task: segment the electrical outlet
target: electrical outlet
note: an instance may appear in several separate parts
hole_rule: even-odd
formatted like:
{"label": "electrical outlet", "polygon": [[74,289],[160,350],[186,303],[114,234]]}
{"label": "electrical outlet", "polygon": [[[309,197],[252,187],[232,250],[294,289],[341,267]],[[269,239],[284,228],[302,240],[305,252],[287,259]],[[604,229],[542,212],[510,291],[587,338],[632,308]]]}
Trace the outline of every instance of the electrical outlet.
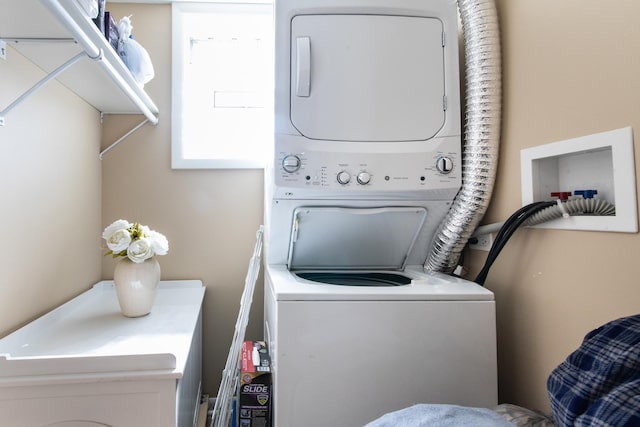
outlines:
{"label": "electrical outlet", "polygon": [[6,43],[4,40],[0,40],[0,59],[6,60]]}
{"label": "electrical outlet", "polygon": [[471,249],[485,251],[489,251],[493,243],[493,234],[485,234],[483,235],[475,236],[477,243],[471,244],[470,242],[469,247]]}

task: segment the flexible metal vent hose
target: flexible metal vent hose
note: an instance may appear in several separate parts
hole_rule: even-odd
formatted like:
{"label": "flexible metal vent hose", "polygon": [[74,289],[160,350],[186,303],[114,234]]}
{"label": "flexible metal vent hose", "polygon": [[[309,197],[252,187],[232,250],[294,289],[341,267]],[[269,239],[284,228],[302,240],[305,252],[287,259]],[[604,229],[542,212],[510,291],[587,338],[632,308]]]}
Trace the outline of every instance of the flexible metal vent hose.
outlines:
{"label": "flexible metal vent hose", "polygon": [[431,271],[452,272],[455,268],[464,246],[486,212],[492,193],[497,168],[501,121],[501,60],[500,39],[498,18],[494,0],[458,0],[464,37],[466,73],[466,113],[465,136],[463,145],[462,186],[445,218],[434,235],[431,251],[425,263],[425,268]]}

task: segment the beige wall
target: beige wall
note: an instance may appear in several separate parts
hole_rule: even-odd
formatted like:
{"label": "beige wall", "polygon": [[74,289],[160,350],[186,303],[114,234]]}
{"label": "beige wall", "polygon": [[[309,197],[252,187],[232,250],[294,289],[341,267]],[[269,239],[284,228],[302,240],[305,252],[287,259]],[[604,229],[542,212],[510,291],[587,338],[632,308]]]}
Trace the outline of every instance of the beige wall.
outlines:
{"label": "beige wall", "polygon": [[[606,4],[593,0],[497,0],[502,32],[504,70],[503,129],[497,185],[484,224],[504,220],[521,205],[520,176],[520,149],[574,137],[629,126],[633,126],[636,145],[636,165],[640,164],[637,144],[640,139],[640,30],[635,19],[640,15],[640,3],[634,0],[614,0]],[[577,231],[536,230],[519,230],[495,263],[487,280],[487,287],[495,291],[497,302],[500,381],[500,400],[547,410],[546,379],[551,370],[579,345],[585,333],[600,324],[617,317],[640,312],[639,262],[640,235]],[[482,252],[470,251],[472,273],[477,272],[486,254]]]}
{"label": "beige wall", "polygon": [[[100,133],[98,112],[53,80],[6,115],[6,125],[0,128],[0,262],[0,337],[87,289],[100,278],[101,168],[98,158]],[[7,61],[0,60],[0,111],[44,76],[43,73],[9,46]],[[69,58],[60,58],[61,63]]]}
{"label": "beige wall", "polygon": [[[162,270],[162,279],[201,279],[207,287],[203,311],[204,327],[204,390],[213,395],[217,393],[221,374],[230,346],[249,261],[254,249],[256,231],[262,223],[263,207],[263,170],[172,170],[170,166],[171,92],[171,5],[135,5],[114,3],[108,7],[117,18],[132,14],[133,35],[148,51],[154,64],[155,78],[144,87],[161,111],[158,126],[146,125],[105,155],[103,162],[103,225],[120,218],[143,223],[167,236],[170,247],[169,254],[159,258]],[[141,117],[111,116],[106,118],[103,128],[103,146],[108,145],[141,121]],[[246,338],[262,339],[262,293],[259,289],[252,310],[252,320]],[[105,257],[102,272],[104,278],[113,278],[114,261]]]}

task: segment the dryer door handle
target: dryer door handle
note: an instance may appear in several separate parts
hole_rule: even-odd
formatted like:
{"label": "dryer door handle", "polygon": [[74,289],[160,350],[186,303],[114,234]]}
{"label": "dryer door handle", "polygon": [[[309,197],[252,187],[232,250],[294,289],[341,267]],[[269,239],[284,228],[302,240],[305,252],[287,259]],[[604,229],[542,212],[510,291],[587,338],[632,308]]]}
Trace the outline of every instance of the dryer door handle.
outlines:
{"label": "dryer door handle", "polygon": [[311,64],[311,48],[310,37],[296,37],[296,96],[301,97],[310,97]]}

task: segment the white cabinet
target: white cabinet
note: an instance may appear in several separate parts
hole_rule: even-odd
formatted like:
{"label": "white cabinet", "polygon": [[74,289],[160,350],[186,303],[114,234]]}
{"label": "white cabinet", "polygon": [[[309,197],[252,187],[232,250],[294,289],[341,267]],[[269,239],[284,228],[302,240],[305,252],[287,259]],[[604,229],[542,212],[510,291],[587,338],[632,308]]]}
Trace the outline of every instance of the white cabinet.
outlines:
{"label": "white cabinet", "polygon": [[98,110],[107,113],[143,113],[152,124],[157,124],[158,108],[143,89],[137,85],[132,75],[89,17],[84,12],[76,0],[0,0],[0,37],[45,71],[51,73],[79,53],[85,52],[79,60],[55,77],[59,81]]}
{"label": "white cabinet", "polygon": [[152,313],[141,318],[126,318],[120,312],[113,283],[105,280],[74,299],[0,340],[0,424],[13,427],[70,426],[78,427],[105,426],[132,427],[192,427],[196,424],[200,395],[201,373],[201,310],[205,289],[200,281],[161,281]]}

